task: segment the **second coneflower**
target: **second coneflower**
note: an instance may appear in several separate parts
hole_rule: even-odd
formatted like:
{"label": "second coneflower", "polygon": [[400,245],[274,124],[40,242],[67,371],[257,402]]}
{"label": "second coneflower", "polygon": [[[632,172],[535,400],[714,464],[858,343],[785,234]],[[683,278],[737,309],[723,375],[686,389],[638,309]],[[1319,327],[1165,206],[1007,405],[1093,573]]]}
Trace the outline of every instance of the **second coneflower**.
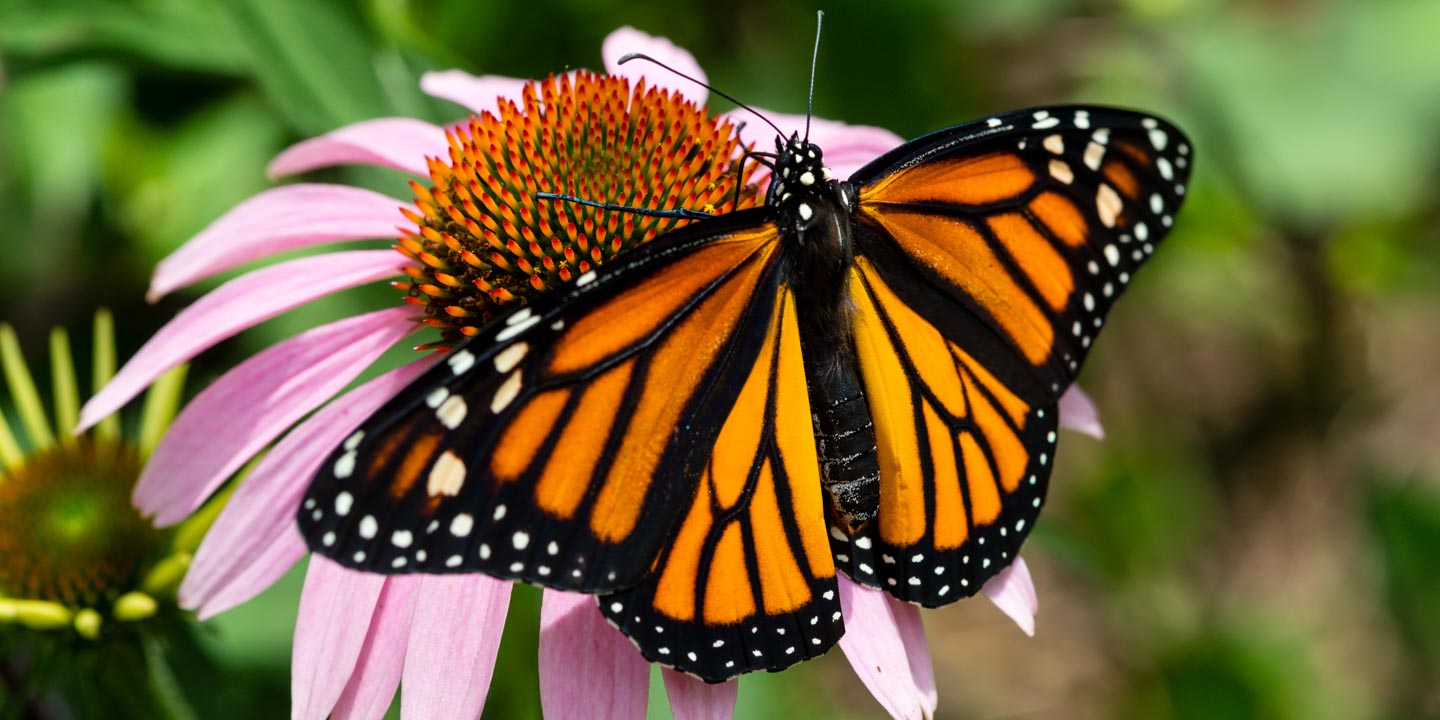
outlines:
{"label": "second coneflower", "polygon": [[[274,445],[235,491],[197,555],[180,601],[208,616],[250,599],[306,554],[292,521],[309,477],[358,424],[430,364],[426,357],[335,397],[382,353],[423,323],[440,329],[439,350],[472,333],[503,307],[556,286],[684,222],[534,198],[541,191],[636,207],[725,212],[755,204],[762,193],[756,178],[737,171],[737,121],[705,112],[703,92],[617,65],[624,52],[644,52],[703,79],[693,57],[668,42],[626,28],[612,33],[603,47],[608,76],[580,72],[535,83],[450,73],[426,75],[422,88],[468,107],[477,115],[450,130],[400,117],[368,121],[298,144],[274,160],[277,176],[346,162],[379,165],[415,174],[413,208],[378,193],[343,186],[296,184],[270,190],[233,209],[161,264],[151,287],[157,296],[247,262],[297,248],[347,240],[399,236],[398,248],[335,252],[278,263],[232,280],[197,301],[159,332],[85,410],[83,425],[125,403],[166,369],[263,320],[350,286],[389,280],[404,293],[406,304],[318,327],[269,348],[233,369],[190,402],[154,455],[135,492],[135,503],[162,524],[180,522],[261,449]],[[387,706],[400,683],[405,715],[475,717],[484,703],[508,602],[510,584],[483,576],[382,576],[350,572],[319,558],[311,560],[301,604],[292,672],[295,717],[368,716]],[[543,602],[539,659],[542,699],[547,715],[564,718],[603,706],[619,717],[643,717],[650,668],[625,638],[604,621],[590,597],[547,591]],[[917,609],[844,581],[841,586],[847,633],[840,646],[879,701],[896,716],[927,714],[935,707],[935,691]],[[889,131],[816,120],[810,130],[837,173],[846,174],[901,141]],[[735,682],[710,687],[668,670],[664,675],[677,716],[733,707]],[[1025,564],[1018,562],[986,586],[987,595],[1028,630],[1036,608]],[[800,127],[804,118],[770,115],[782,127]]]}

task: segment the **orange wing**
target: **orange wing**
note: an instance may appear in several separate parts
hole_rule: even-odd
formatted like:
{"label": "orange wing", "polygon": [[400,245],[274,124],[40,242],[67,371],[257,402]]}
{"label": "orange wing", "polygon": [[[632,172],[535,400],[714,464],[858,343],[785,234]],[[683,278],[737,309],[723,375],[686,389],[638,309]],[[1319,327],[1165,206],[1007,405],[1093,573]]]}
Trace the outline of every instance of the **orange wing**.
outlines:
{"label": "orange wing", "polygon": [[850,291],[856,306],[853,340],[878,444],[880,509],[872,523],[848,533],[840,521],[831,532],[837,562],[856,580],[924,605],[940,605],[973,593],[1015,557],[1043,502],[1056,438],[1056,402],[1075,377],[1109,309],[1173,223],[1188,181],[1190,148],[1181,132],[1163,120],[1114,109],[1068,107],[1016,112],[932,134],[900,147],[855,174],[857,261]]}
{"label": "orange wing", "polygon": [[646,658],[714,682],[755,670],[778,670],[827,651],[843,633],[834,567],[826,537],[820,478],[793,298],[787,290],[782,293],[759,353],[704,465],[700,485],[682,522],[648,578],[636,588],[598,598],[603,613],[640,646]]}
{"label": "orange wing", "polygon": [[574,286],[499,319],[455,350],[380,411],[330,457],[308,492],[299,521],[312,549],[349,567],[384,572],[482,572],[564,589],[598,592],[633,586],[645,576],[675,524],[691,505],[705,460],[772,327],[780,292],[778,230],[756,213],[736,213],[668,236],[577,280]]}
{"label": "orange wing", "polygon": [[1034,404],[1056,399],[1074,379],[1111,306],[1172,225],[1188,183],[1190,151],[1186,137],[1168,122],[1132,112],[1094,107],[1063,107],[1012,113],[927,136],[881,158],[857,173],[860,250],[919,313]]}

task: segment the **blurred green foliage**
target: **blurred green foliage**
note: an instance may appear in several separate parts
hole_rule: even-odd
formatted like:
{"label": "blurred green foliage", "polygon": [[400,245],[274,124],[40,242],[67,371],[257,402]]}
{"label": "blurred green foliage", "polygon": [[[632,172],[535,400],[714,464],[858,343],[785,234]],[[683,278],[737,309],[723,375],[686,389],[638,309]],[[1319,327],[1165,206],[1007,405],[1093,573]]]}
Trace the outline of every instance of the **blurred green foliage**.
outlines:
{"label": "blurred green foliage", "polygon": [[[1195,139],[1197,172],[1177,229],[1115,314],[1081,381],[1099,401],[1110,437],[1102,444],[1067,436],[1046,515],[1027,553],[1043,599],[1038,636],[1028,642],[981,602],[927,614],[945,717],[1440,718],[1440,133],[1440,4],[1429,0],[1047,0],[887,3],[829,2],[814,101],[817,114],[914,135],[1006,108],[1073,100],[1145,107],[1174,118]],[[713,83],[756,105],[797,113],[804,108],[814,4],[745,1],[676,7],[666,2],[414,0],[0,0],[0,313],[38,353],[51,325],[82,326],[98,304],[115,308],[123,358],[208,284],[152,307],[142,301],[150,267],[226,209],[269,185],[264,163],[288,143],[365,118],[402,115],[443,122],[463,111],[418,92],[419,73],[448,67],[527,78],[599,63],[600,40],[621,24],[666,36],[695,53]],[[282,715],[287,704],[289,641],[299,583],[295,573],[258,600],[200,628],[193,652],[213,674],[181,673],[180,684],[205,717]],[[741,717],[788,717],[817,711],[860,717],[879,714],[837,656],[779,675],[744,680]],[[486,715],[504,718],[538,713],[533,657],[536,593],[518,591]],[[278,318],[200,358],[192,377],[203,382],[259,348],[323,320],[394,302],[385,288],[349,292]],[[379,170],[341,169],[314,175],[406,195],[402,177]],[[657,680],[652,713],[665,714]]]}

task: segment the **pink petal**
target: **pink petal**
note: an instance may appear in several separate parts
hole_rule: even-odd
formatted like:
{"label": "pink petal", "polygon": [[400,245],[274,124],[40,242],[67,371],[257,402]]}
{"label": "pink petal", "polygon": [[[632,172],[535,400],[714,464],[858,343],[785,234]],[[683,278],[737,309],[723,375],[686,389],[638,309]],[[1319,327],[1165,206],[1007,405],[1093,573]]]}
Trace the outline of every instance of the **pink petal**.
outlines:
{"label": "pink petal", "polygon": [[364,164],[391,168],[419,176],[427,176],[429,172],[425,157],[448,157],[448,144],[443,129],[426,122],[409,118],[381,118],[354,123],[318,137],[305,140],[286,149],[271,162],[266,170],[273,179],[318,168],[346,164]]}
{"label": "pink petal", "polygon": [[672,716],[677,720],[729,720],[733,718],[738,692],[738,679],[716,684],[712,684],[667,668],[661,671],[670,703]]}
{"label": "pink petal", "polygon": [[860,679],[891,716],[898,719],[918,720],[928,717],[926,696],[917,683],[903,636],[888,599],[883,592],[862,587],[840,575],[839,584],[841,605],[847,631],[838,643]]}
{"label": "pink petal", "polygon": [[429,95],[448,100],[467,108],[473,113],[479,115],[487,112],[498,113],[497,97],[518,101],[528,80],[490,75],[478,77],[460,70],[426,72],[421,78],[421,89]]}
{"label": "pink petal", "polygon": [[397,576],[388,578],[378,601],[370,627],[353,673],[335,706],[332,717],[337,720],[382,718],[390,706],[401,678],[407,640],[410,631],[415,601],[422,578],[418,576]]}
{"label": "pink petal", "polygon": [[643,78],[648,86],[672,90],[698,105],[704,105],[708,97],[708,90],[700,85],[643,60],[635,60],[621,65],[619,61],[627,54],[636,53],[645,54],[701,82],[707,82],[707,76],[692,54],[665,38],[651,35],[627,26],[619,28],[608,35],[602,44],[602,55],[607,74],[628,78],[632,85]]}
{"label": "pink petal", "polygon": [[196,301],[158,331],[83,408],[77,433],[82,432],[114,412],[147,387],[160,375],[217,343],[249,327],[313,300],[347,288],[393,276],[410,261],[392,250],[340,252],[298,259],[257,270],[230,281]]}
{"label": "pink petal", "polygon": [[[822,118],[812,118],[808,138],[823,150],[825,163],[832,171],[834,177],[842,179],[848,177],[861,167],[904,142],[903,138],[888,130],[874,126],[852,125]],[[771,139],[772,130],[745,110],[733,110],[724,114],[732,122],[748,122],[742,136],[748,141],[756,143],[756,150],[773,151]],[[806,130],[805,115],[794,115],[759,109],[760,113],[777,125],[788,138],[791,133],[797,133],[804,137]],[[768,169],[756,174],[757,181],[768,183]]]}
{"label": "pink petal", "polygon": [[1060,426],[1091,436],[1098,440],[1105,440],[1105,435],[1097,408],[1091,399],[1078,385],[1072,384],[1062,396],[1059,402],[1058,418]]}
{"label": "pink petal", "polygon": [[135,505],[162,525],[177,523],[198,507],[212,491],[256,453],[296,422],[341,390],[390,347],[416,328],[410,307],[397,307],[342,320],[308,331],[277,344],[246,360],[214,382],[186,405],[150,457],[132,493]]}
{"label": "pink petal", "polygon": [[403,670],[402,716],[406,718],[476,718],[482,710],[494,669],[496,656],[507,612],[512,583],[478,575],[434,575],[423,578],[413,618]]}
{"label": "pink petal", "polygon": [[899,600],[887,594],[886,598],[896,622],[900,637],[905,647],[911,671],[921,697],[926,717],[932,717],[938,705],[938,690],[935,682],[934,671],[922,622],[919,607]]}
{"label": "pink petal", "polygon": [[285,251],[332,242],[397,236],[397,225],[405,221],[398,208],[403,204],[394,198],[364,189],[326,184],[296,184],[271,189],[255,195],[226,213],[157,265],[147,297],[152,302],[177,289],[251,261]]}
{"label": "pink petal", "polygon": [[1013,563],[987,581],[982,590],[993,604],[1013,620],[1029,636],[1033,637],[1035,629],[1035,617],[1038,612],[1038,597],[1028,568],[1022,557],[1017,556]]}
{"label": "pink petal", "polygon": [[229,499],[197,551],[179,591],[179,601],[186,609],[198,609],[202,620],[240,604],[270,585],[307,551],[294,526],[294,518],[309,480],[329,453],[365,419],[433,363],[422,359],[383,375],[338,398],[296,427],[266,455]]}
{"label": "pink petal", "polygon": [[302,592],[292,654],[292,719],[325,718],[331,711],[350,678],[363,648],[376,604],[386,580],[385,576],[351,571],[319,556],[313,556]]}
{"label": "pink petal", "polygon": [[551,718],[642,719],[646,716],[650,667],[629,640],[605,620],[598,607],[594,596],[546,589],[542,601],[538,658],[541,699],[544,716]]}

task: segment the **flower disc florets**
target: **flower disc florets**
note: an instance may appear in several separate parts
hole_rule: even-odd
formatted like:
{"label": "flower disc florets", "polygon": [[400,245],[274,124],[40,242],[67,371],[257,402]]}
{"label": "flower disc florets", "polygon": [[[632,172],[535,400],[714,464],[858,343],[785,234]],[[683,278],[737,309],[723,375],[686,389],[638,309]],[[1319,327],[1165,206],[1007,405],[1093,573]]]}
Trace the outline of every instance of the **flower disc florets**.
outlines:
{"label": "flower disc florets", "polygon": [[81,436],[74,445],[55,446],[31,456],[21,468],[0,475],[0,595],[20,599],[48,600],[72,606],[106,604],[138,585],[142,574],[167,552],[170,533],[154,528],[130,507],[130,494],[142,463],[135,446]]}
{"label": "flower disc florets", "polygon": [[417,263],[405,270],[412,280],[397,284],[411,302],[427,309],[426,323],[441,328],[444,346],[472,334],[502,308],[535,293],[558,286],[638,244],[687,224],[687,220],[596,208],[562,200],[536,199],[536,193],[550,192],[601,203],[645,209],[688,209],[719,214],[756,205],[758,193],[750,181],[754,162],[739,173],[737,127],[674,93],[615,77],[580,71],[526,84],[520,104],[502,99],[497,116],[487,112],[449,131],[450,159],[430,158],[431,188],[412,182],[418,212],[404,211],[418,228],[401,236],[398,249]]}

